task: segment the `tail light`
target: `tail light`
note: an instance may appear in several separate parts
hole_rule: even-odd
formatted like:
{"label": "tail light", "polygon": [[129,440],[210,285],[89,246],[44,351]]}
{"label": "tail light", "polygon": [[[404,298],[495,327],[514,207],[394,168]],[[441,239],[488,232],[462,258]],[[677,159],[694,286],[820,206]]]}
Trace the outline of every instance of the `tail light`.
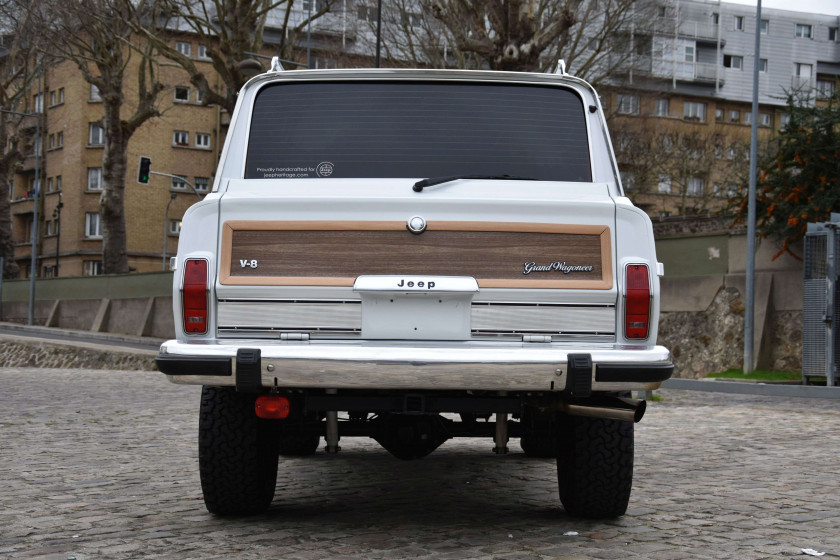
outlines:
{"label": "tail light", "polygon": [[647,265],[641,264],[631,264],[626,267],[626,287],[624,311],[625,315],[625,334],[628,339],[643,339],[648,338],[650,317],[650,309],[651,305],[649,271]]}
{"label": "tail light", "polygon": [[185,262],[184,283],[182,294],[184,331],[189,334],[206,334],[207,328],[208,294],[207,285],[208,273],[206,260],[196,259],[190,259]]}
{"label": "tail light", "polygon": [[290,402],[288,398],[278,395],[263,395],[258,397],[255,403],[255,411],[257,416],[262,419],[284,419],[288,417],[290,413]]}

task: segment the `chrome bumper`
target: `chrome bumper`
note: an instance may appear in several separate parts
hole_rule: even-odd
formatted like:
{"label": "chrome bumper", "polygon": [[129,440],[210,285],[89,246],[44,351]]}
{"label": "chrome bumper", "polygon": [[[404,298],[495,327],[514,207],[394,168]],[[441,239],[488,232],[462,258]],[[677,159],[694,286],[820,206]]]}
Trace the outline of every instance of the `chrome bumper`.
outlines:
{"label": "chrome bumper", "polygon": [[[591,391],[653,390],[674,372],[669,352],[665,347],[625,347],[598,345],[514,344],[463,342],[421,342],[409,344],[402,342],[295,342],[269,343],[264,340],[239,341],[235,344],[212,344],[186,343],[173,340],[164,343],[157,359],[158,368],[174,383],[222,386],[241,386],[246,370],[252,384],[263,387],[344,389],[546,391],[573,390],[574,376],[591,379]],[[569,354],[576,356],[585,355],[591,357],[591,366],[584,372],[569,366]]]}

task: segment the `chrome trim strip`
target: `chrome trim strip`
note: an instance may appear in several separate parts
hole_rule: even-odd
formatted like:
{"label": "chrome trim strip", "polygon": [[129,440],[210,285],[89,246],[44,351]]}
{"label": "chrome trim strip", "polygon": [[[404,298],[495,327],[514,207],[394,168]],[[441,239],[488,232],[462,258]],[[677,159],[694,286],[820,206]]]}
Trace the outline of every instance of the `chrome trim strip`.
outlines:
{"label": "chrome trim strip", "polygon": [[[511,344],[470,342],[400,344],[360,341],[350,342],[324,341],[268,343],[264,340],[249,340],[234,344],[190,344],[171,340],[161,346],[161,355],[235,357],[238,348],[259,348],[262,356],[262,386],[298,388],[444,389],[529,391],[549,391],[565,389],[567,354],[589,352],[594,364],[670,364],[670,354],[664,347],[636,348],[594,344],[560,345]],[[168,376],[172,382],[218,385],[236,382],[234,378],[228,379],[199,376]],[[659,384],[593,382],[593,390],[645,390]],[[271,372],[266,368],[274,365]]]}

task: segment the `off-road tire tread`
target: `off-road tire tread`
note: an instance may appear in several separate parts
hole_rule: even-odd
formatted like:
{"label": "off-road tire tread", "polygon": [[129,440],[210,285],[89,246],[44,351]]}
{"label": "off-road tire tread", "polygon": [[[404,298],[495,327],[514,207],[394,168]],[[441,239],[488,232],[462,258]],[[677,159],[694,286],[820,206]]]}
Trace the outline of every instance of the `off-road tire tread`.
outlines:
{"label": "off-road tire tread", "polygon": [[619,517],[625,513],[628,506],[632,485],[634,445],[633,423],[599,418],[561,416],[558,437],[558,482],[560,498],[567,513],[574,516],[598,519]]}
{"label": "off-road tire tread", "polygon": [[265,511],[270,505],[274,495],[278,465],[278,454],[276,438],[264,420],[259,419],[254,412],[255,395],[238,393],[233,388],[204,386],[202,391],[199,424],[199,463],[202,490],[207,511],[220,516],[251,515]]}

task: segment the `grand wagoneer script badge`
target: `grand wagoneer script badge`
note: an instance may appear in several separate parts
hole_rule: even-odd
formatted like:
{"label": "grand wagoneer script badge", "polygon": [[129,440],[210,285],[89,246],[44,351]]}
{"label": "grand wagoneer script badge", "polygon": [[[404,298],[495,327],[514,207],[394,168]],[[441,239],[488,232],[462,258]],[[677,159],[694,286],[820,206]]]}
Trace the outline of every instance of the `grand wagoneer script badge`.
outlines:
{"label": "grand wagoneer script badge", "polygon": [[594,266],[590,265],[569,265],[565,262],[556,261],[549,264],[543,265],[539,265],[534,262],[528,262],[524,263],[523,275],[527,275],[533,272],[545,272],[558,271],[564,274],[568,274],[572,272],[591,272],[594,270]]}

